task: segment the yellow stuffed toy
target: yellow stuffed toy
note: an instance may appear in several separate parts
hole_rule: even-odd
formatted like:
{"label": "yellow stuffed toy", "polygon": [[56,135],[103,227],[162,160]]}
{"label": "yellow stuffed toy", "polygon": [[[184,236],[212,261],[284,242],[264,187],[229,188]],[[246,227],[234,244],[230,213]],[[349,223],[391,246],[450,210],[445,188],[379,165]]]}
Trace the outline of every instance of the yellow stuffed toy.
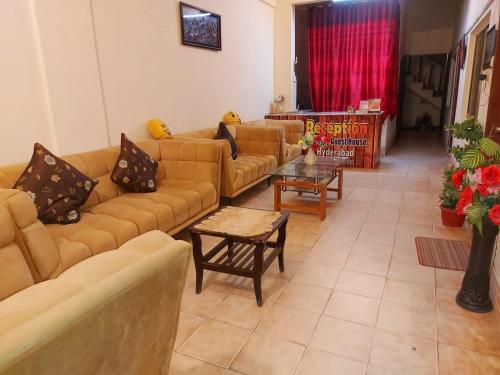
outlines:
{"label": "yellow stuffed toy", "polygon": [[148,129],[153,138],[158,139],[164,139],[171,138],[171,134],[167,126],[163,121],[159,119],[154,118],[150,120],[149,119],[147,126]]}
{"label": "yellow stuffed toy", "polygon": [[239,115],[236,112],[230,111],[226,113],[223,118],[223,122],[227,125],[241,124],[241,119]]}

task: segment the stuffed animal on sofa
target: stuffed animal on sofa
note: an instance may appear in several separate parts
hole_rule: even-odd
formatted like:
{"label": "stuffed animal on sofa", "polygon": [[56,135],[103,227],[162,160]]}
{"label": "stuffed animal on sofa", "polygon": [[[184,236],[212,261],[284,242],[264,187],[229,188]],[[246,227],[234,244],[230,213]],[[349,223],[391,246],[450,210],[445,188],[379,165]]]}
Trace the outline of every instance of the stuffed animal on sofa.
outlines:
{"label": "stuffed animal on sofa", "polygon": [[153,138],[158,139],[164,139],[171,138],[171,134],[167,126],[163,121],[159,119],[153,118],[148,121],[147,127],[149,131]]}
{"label": "stuffed animal on sofa", "polygon": [[241,124],[241,119],[239,115],[236,112],[230,111],[226,113],[223,118],[223,122],[227,125]]}

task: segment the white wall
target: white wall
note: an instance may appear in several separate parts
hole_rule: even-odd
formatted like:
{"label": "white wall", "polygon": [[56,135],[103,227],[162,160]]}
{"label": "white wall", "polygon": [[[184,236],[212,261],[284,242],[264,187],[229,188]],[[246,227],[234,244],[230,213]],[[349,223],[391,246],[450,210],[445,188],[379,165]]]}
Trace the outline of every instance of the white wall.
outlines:
{"label": "white wall", "polygon": [[39,49],[39,40],[36,33],[36,23],[35,10],[32,2],[28,0],[18,0],[12,1],[0,0],[0,49],[2,53],[0,60],[0,125],[1,129],[0,148],[0,164],[8,164],[27,159],[31,155],[33,142],[38,141],[55,150],[55,138],[53,132],[45,83],[45,72]]}
{"label": "white wall", "polygon": [[134,139],[146,138],[145,122],[152,117],[161,117],[174,133],[216,126],[225,112],[230,109],[239,112],[243,119],[262,118],[268,111],[273,95],[273,36],[275,0],[191,0],[191,4],[219,13],[222,17],[222,52],[182,46],[180,36],[179,5],[177,0],[21,0],[0,0],[0,45],[2,52],[0,63],[0,121],[2,128],[0,143],[0,165],[26,161],[31,154],[33,142],[38,141],[57,153],[64,154],[99,148],[118,143],[122,130]]}

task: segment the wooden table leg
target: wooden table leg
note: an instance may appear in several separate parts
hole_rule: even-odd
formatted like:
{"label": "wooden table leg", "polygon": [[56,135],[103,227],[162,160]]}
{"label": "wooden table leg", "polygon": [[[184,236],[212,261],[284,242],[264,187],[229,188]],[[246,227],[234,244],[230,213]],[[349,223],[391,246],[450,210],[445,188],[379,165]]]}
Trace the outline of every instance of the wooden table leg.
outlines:
{"label": "wooden table leg", "polygon": [[280,272],[284,272],[285,269],[284,264],[284,248],[286,237],[286,228],[288,219],[279,227],[278,232],[277,246],[279,249],[278,258],[279,268]]}
{"label": "wooden table leg", "polygon": [[278,211],[278,213],[281,209],[281,187],[278,180],[277,179],[274,183],[274,211]]}
{"label": "wooden table leg", "polygon": [[319,184],[318,187],[319,187],[320,195],[320,205],[319,209],[320,219],[321,221],[325,220],[326,216],[327,193],[327,186],[323,184]]}
{"label": "wooden table leg", "polygon": [[256,300],[258,306],[262,306],[263,301],[262,298],[262,292],[261,281],[263,265],[263,256],[265,245],[263,244],[257,244],[254,250],[254,258],[253,277],[253,281]]}
{"label": "wooden table leg", "polygon": [[193,249],[193,254],[194,262],[196,270],[196,293],[200,295],[203,281],[203,269],[202,262],[203,258],[202,251],[202,245],[200,235],[192,232],[191,234]]}
{"label": "wooden table leg", "polygon": [[337,193],[337,198],[338,200],[342,199],[342,195],[343,179],[343,169],[339,169],[337,173],[338,173]]}

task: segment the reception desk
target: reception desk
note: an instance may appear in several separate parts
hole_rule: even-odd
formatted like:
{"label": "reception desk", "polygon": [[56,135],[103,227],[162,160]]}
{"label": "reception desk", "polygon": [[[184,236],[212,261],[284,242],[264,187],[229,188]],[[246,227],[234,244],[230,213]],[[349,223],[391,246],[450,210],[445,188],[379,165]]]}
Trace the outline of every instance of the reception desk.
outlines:
{"label": "reception desk", "polygon": [[272,114],[264,116],[268,119],[285,120],[302,120],[305,125],[305,131],[326,136],[327,146],[317,151],[318,155],[328,155],[348,157],[349,159],[348,167],[357,168],[378,168],[380,160],[381,148],[381,139],[383,116],[382,112],[362,114],[355,114],[344,112],[288,112],[290,113]]}

